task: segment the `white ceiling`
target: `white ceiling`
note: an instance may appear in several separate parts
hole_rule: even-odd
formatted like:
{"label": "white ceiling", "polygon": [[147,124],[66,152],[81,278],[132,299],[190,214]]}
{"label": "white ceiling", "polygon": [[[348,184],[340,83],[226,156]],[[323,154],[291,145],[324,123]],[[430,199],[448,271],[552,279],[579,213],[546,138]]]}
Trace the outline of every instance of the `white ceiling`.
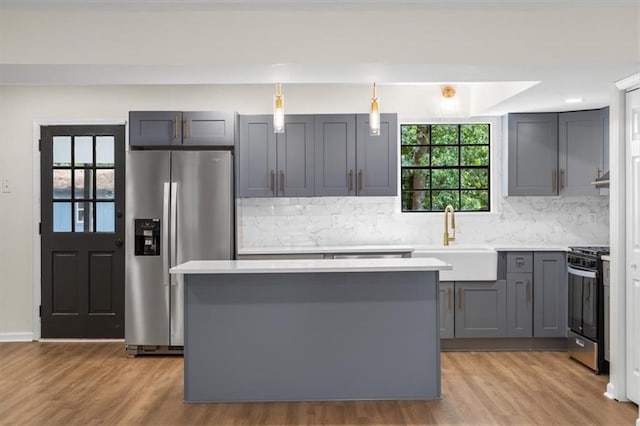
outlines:
{"label": "white ceiling", "polygon": [[[469,113],[490,115],[516,111],[558,111],[608,106],[612,83],[640,70],[640,0],[541,0],[537,1],[491,0],[181,0],[0,0],[0,85],[180,84],[270,84],[278,80],[290,84],[368,84],[375,80],[380,86],[462,84],[471,95]],[[565,104],[565,98],[584,98],[582,104]]]}

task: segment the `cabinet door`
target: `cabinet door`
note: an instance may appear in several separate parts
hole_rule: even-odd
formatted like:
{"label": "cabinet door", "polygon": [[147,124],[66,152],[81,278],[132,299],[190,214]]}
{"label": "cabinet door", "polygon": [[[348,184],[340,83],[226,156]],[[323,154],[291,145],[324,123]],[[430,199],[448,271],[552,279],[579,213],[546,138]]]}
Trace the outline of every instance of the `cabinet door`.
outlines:
{"label": "cabinet door", "polygon": [[558,116],[555,112],[540,114],[508,114],[508,195],[537,196],[558,195]]}
{"label": "cabinet door", "polygon": [[559,113],[559,194],[564,195],[599,195],[599,191],[592,183],[597,177],[603,163],[603,126],[601,110],[590,110],[564,113]]}
{"label": "cabinet door", "polygon": [[355,115],[316,115],[314,127],[315,161],[315,196],[339,196],[356,195],[356,172],[355,168],[356,146],[356,130]]}
{"label": "cabinet door", "polygon": [[183,144],[195,146],[234,146],[235,136],[235,113],[231,112],[204,111],[200,112],[183,112]]}
{"label": "cabinet door", "polygon": [[532,273],[508,273],[506,282],[507,290],[507,333],[507,337],[532,337],[533,312]]}
{"label": "cabinet door", "polygon": [[534,259],[534,337],[567,337],[567,318],[568,314],[567,297],[567,277],[566,252],[534,252]]}
{"label": "cabinet door", "polygon": [[455,338],[488,337],[506,337],[506,280],[499,280],[490,282],[455,282],[456,298],[455,325]]}
{"label": "cabinet door", "polygon": [[158,146],[177,145],[181,144],[182,138],[182,113],[174,111],[129,111],[129,142],[131,146]]}
{"label": "cabinet door", "polygon": [[454,301],[454,282],[439,282],[439,316],[440,338],[454,338],[454,311],[453,307]]}
{"label": "cabinet door", "polygon": [[314,195],[314,117],[310,115],[285,115],[285,132],[277,135],[277,192],[279,196],[296,197]]}
{"label": "cabinet door", "polygon": [[357,194],[363,196],[397,196],[397,154],[398,150],[397,141],[397,114],[381,114],[381,119],[380,135],[371,137],[369,129],[369,114],[359,114],[357,118],[357,144],[356,148],[357,186]]}
{"label": "cabinet door", "polygon": [[277,195],[276,190],[276,136],[273,130],[272,115],[241,115],[240,120],[240,130],[238,151],[239,161],[238,186],[237,191],[238,197],[272,197]]}

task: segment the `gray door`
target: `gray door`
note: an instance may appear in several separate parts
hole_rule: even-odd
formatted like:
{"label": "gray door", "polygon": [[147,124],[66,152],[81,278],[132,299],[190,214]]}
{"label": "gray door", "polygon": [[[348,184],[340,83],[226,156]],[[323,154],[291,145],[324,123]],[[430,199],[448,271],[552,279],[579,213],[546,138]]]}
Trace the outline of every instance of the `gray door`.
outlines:
{"label": "gray door", "polygon": [[[154,345],[165,346],[169,344],[169,214],[170,192],[170,151],[128,151],[127,156],[127,177],[126,194],[128,202],[126,218],[127,224],[126,253],[127,262],[126,275],[126,327],[125,340],[128,345]],[[135,219],[156,219],[160,221],[160,242],[159,253],[152,255],[135,255]]]}
{"label": "gray door", "polygon": [[276,196],[276,171],[277,167],[276,136],[273,130],[273,117],[269,115],[240,115],[240,128],[238,156],[239,160],[238,181],[238,197],[271,197]]}
{"label": "gray door", "polygon": [[506,283],[504,279],[493,282],[455,282],[456,296],[455,331],[456,338],[482,337],[505,337],[506,333]]}
{"label": "gray door", "polygon": [[546,113],[544,114],[508,114],[508,187],[509,195],[536,196],[558,195],[558,113]]}
{"label": "gray door", "polygon": [[531,273],[508,273],[507,278],[507,337],[532,337],[533,309],[533,285]]}
{"label": "gray door", "polygon": [[277,167],[278,171],[277,182],[277,192],[279,196],[295,197],[314,196],[314,117],[310,115],[286,115],[285,120],[285,133],[277,135]]}
{"label": "gray door", "polygon": [[559,186],[561,195],[599,195],[599,190],[591,182],[595,180],[602,171],[604,139],[602,118],[603,112],[598,110],[559,113]]}
{"label": "gray door", "polygon": [[315,115],[315,122],[315,192],[315,196],[344,196],[356,194],[356,142],[356,136],[355,115],[339,114],[341,115]]}
{"label": "gray door", "polygon": [[[171,190],[171,217],[169,234],[171,239],[171,266],[194,260],[225,260],[232,259],[234,254],[233,173],[231,151],[173,151],[172,155]],[[184,337],[183,287],[184,287],[183,275],[172,275],[170,294],[170,346],[182,346]]]}
{"label": "gray door", "polygon": [[123,218],[125,167],[124,161],[125,143],[125,126],[47,126],[41,128],[41,262],[42,266],[41,287],[41,335],[45,338],[67,337],[84,338],[121,338],[124,334],[124,251],[125,223]]}
{"label": "gray door", "polygon": [[534,337],[567,337],[567,329],[568,305],[567,298],[567,273],[566,252],[534,252]]}
{"label": "gray door", "polygon": [[361,196],[397,196],[397,190],[397,114],[381,114],[381,119],[380,135],[371,137],[369,129],[369,115],[360,113],[357,117],[357,147],[356,151],[357,173],[357,194]]}

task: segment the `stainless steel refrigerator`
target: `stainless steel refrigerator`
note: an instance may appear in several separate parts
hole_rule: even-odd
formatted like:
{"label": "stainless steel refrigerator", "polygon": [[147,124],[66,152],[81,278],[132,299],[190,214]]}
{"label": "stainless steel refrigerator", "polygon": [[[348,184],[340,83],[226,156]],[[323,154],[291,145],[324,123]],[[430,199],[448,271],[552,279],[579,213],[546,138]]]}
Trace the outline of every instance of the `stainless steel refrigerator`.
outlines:
{"label": "stainless steel refrigerator", "polygon": [[191,260],[233,259],[234,255],[234,220],[233,157],[231,151],[166,151],[132,150],[127,153],[126,168],[126,201],[127,205],[126,222],[125,342],[128,354],[141,354],[181,353],[183,348],[183,277],[169,274],[169,267]]}

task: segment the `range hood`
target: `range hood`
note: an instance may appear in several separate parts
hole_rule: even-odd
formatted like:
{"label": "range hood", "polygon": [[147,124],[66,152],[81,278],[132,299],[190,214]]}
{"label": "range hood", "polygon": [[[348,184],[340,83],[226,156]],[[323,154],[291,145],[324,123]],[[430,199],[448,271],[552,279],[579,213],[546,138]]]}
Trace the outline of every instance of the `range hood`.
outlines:
{"label": "range hood", "polygon": [[597,188],[608,188],[610,180],[609,175],[609,171],[608,171],[596,179],[595,181],[591,182]]}

